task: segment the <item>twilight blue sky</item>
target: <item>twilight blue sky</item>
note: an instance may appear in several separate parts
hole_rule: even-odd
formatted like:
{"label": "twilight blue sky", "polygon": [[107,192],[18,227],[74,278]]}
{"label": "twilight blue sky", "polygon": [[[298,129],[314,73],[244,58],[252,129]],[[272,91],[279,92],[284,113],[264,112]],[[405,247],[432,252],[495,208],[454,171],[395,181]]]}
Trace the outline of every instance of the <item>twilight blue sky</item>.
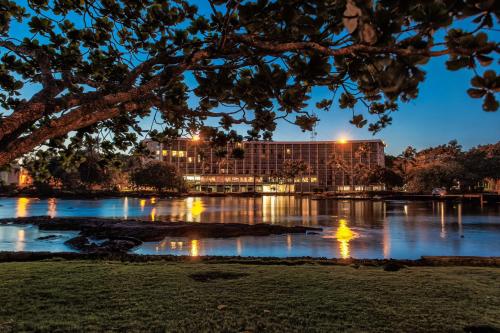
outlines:
{"label": "twilight blue sky", "polygon": [[[399,154],[406,146],[411,145],[420,149],[445,143],[455,139],[466,148],[481,144],[494,143],[500,140],[500,112],[489,113],[482,111],[481,100],[471,98],[466,94],[473,72],[466,70],[451,72],[446,70],[445,63],[447,57],[441,57],[430,61],[423,69],[427,72],[426,80],[420,87],[419,97],[409,103],[400,105],[400,110],[392,115],[393,124],[374,136],[366,128],[358,129],[349,123],[352,115],[351,110],[344,110],[334,107],[330,113],[318,112],[320,121],[317,127],[317,140],[332,140],[341,138],[356,139],[380,138],[388,144],[386,151],[391,154]],[[286,122],[280,122],[274,136],[274,140],[310,140],[310,132],[301,132],[299,128]],[[312,111],[316,102],[324,98],[330,97],[325,89],[319,89],[313,92],[312,99],[308,110]],[[13,24],[11,31],[13,35],[19,38],[29,34],[25,25]],[[201,15],[210,15],[211,10],[206,0],[192,0],[191,2],[198,5]],[[23,92],[27,95],[32,95],[38,88],[33,86],[26,86]],[[143,122],[144,128],[149,129],[152,120],[146,118]],[[499,70],[498,58],[488,69]],[[500,34],[490,34],[490,39],[499,40]],[[190,99],[190,106],[196,106],[197,98]],[[187,74],[186,79],[188,83],[193,82],[193,77]],[[240,128],[240,134],[246,134],[246,128]],[[479,73],[483,72],[484,68],[479,68]],[[24,0],[19,1],[25,4]]]}
{"label": "twilight blue sky", "polygon": [[[393,124],[380,132],[373,137],[382,139],[388,144],[387,152],[393,154],[399,154],[406,146],[411,145],[419,149],[444,143],[456,139],[466,148],[482,144],[492,143],[500,141],[500,112],[483,112],[480,100],[470,98],[465,91],[469,88],[469,81],[473,75],[471,71],[463,70],[456,72],[447,71],[444,63],[446,57],[432,60],[424,69],[427,73],[426,80],[420,87],[420,93],[417,99],[406,104],[401,104],[398,112],[392,114]],[[334,139],[344,135],[352,139],[368,139],[374,136],[366,128],[358,129],[348,123],[351,115],[349,111],[338,109],[328,113],[318,113],[321,120],[317,127],[317,140],[323,140]],[[282,124],[275,136],[276,140],[295,140],[301,138],[307,140],[311,136],[307,133],[297,133],[290,124]],[[496,71],[500,70],[497,65]]]}
{"label": "twilight blue sky", "polygon": [[[500,141],[500,112],[483,112],[482,107],[482,100],[470,98],[465,91],[470,87],[470,80],[473,76],[473,71],[463,70],[452,72],[447,70],[445,64],[447,57],[432,59],[423,69],[427,72],[426,79],[420,86],[420,92],[418,98],[408,103],[401,103],[399,111],[392,114],[393,123],[374,136],[366,127],[359,129],[349,123],[352,116],[351,110],[344,110],[334,106],[330,112],[317,111],[320,120],[316,129],[317,135],[315,140],[333,140],[341,138],[356,139],[369,139],[376,138],[384,140],[387,144],[386,153],[397,155],[410,145],[420,149],[443,144],[455,139],[467,149],[482,144],[495,143]],[[282,120],[273,136],[274,140],[308,141],[312,138],[310,132],[303,132],[297,127]],[[318,89],[312,93],[309,111],[316,109],[314,103],[330,96],[326,89]],[[246,126],[237,127],[240,134],[246,135]],[[197,98],[192,98],[189,103],[192,107],[196,106]],[[498,66],[488,67],[498,72]],[[188,84],[192,79],[187,75]],[[151,123],[146,119],[144,123]],[[479,68],[481,74],[483,69]]]}
{"label": "twilight blue sky", "polygon": [[[480,99],[471,99],[465,91],[470,87],[470,80],[473,76],[472,71],[464,70],[453,72],[448,71],[445,66],[446,57],[432,59],[423,69],[427,72],[426,80],[420,87],[419,97],[407,104],[400,104],[400,110],[392,115],[393,124],[374,136],[365,128],[359,129],[349,123],[352,115],[351,111],[337,108],[328,113],[321,112],[317,113],[321,120],[317,127],[317,140],[329,140],[344,137],[352,139],[361,139],[380,138],[388,144],[386,151],[391,154],[398,154],[410,144],[419,149],[446,143],[456,138],[466,149],[481,144],[494,143],[500,141],[500,111],[494,112],[483,112]],[[294,126],[286,122],[280,122],[274,136],[274,140],[310,140],[310,132],[303,133]],[[192,0],[191,2],[197,5],[202,13],[209,15],[211,11],[206,0]],[[313,94],[313,100],[318,101],[328,96],[317,92]],[[497,58],[493,65],[488,68],[499,72],[500,68]],[[488,36],[494,40],[499,41],[500,33]],[[480,68],[478,72],[482,73],[484,69]]]}

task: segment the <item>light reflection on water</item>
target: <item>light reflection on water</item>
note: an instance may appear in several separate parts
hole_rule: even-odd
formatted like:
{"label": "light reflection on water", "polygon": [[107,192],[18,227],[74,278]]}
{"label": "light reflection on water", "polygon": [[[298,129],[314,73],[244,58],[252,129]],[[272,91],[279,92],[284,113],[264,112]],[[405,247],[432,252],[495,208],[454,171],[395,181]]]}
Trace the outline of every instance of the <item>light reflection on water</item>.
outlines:
{"label": "light reflection on water", "polygon": [[[77,232],[64,232],[40,231],[37,227],[29,225],[4,225],[0,227],[0,251],[47,251],[51,252],[66,251],[72,251],[71,249],[63,244],[63,242],[77,235]],[[50,240],[38,240],[39,237],[43,237],[53,235],[57,237]]]}
{"label": "light reflection on water", "polygon": [[[161,199],[153,197],[149,199],[125,198],[94,200],[66,200],[56,199],[40,200],[32,198],[0,198],[0,218],[43,215],[56,216],[89,216],[123,218],[139,218],[154,221],[176,221],[237,223],[270,223],[288,225],[318,226],[325,229],[319,235],[285,235],[265,237],[243,237],[228,239],[201,239],[167,238],[161,242],[147,243],[136,249],[136,253],[163,254],[178,254],[195,256],[206,255],[276,256],[280,257],[293,256],[380,258],[417,258],[423,255],[469,255],[500,256],[500,206],[473,207],[441,202],[401,202],[314,200],[307,198],[265,196],[261,198],[215,197],[194,197],[178,199]],[[59,233],[59,238],[48,241],[35,240],[41,235],[54,234],[41,232],[34,226],[0,226],[0,250],[30,251],[34,250],[63,251],[69,250],[61,243],[70,237],[65,233]]]}

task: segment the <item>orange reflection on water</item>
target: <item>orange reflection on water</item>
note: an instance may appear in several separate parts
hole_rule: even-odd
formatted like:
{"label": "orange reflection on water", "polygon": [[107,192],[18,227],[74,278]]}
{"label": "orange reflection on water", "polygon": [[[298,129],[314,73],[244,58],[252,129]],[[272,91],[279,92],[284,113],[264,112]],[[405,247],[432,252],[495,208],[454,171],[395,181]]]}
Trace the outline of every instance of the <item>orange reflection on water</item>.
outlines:
{"label": "orange reflection on water", "polygon": [[48,199],[48,209],[47,214],[52,218],[56,216],[56,206],[57,208],[56,202],[56,198],[52,198]]}
{"label": "orange reflection on water", "polygon": [[154,207],[151,211],[151,221],[155,221],[157,213],[156,211],[156,207]]}
{"label": "orange reflection on water", "polygon": [[192,222],[200,222],[201,220],[201,215],[202,213],[205,209],[203,202],[201,198],[193,198],[191,197],[186,199],[185,203],[187,209],[186,220]]}
{"label": "orange reflection on water", "polygon": [[345,259],[350,257],[349,243],[350,241],[358,236],[357,233],[353,232],[347,225],[347,221],[344,219],[340,219],[339,222],[340,224],[335,234],[335,237],[339,243],[339,247],[341,258]]}
{"label": "orange reflection on water", "polygon": [[446,238],[447,235],[446,230],[445,211],[445,206],[444,202],[440,202],[439,205],[440,214],[441,228],[440,237],[442,238]]}
{"label": "orange reflection on water", "polygon": [[290,251],[291,251],[292,247],[292,236],[289,234],[287,234],[287,250]]}
{"label": "orange reflection on water", "polygon": [[198,240],[194,239],[192,240],[191,241],[190,256],[196,257],[199,256],[199,244]]}
{"label": "orange reflection on water", "polygon": [[30,201],[30,199],[29,198],[21,197],[22,198],[18,198],[17,202],[16,211],[16,216],[19,217],[26,217],[27,215],[27,207]]}
{"label": "orange reflection on water", "polygon": [[128,197],[125,197],[123,203],[123,211],[124,219],[127,219],[128,217],[129,206]]}
{"label": "orange reflection on water", "polygon": [[21,229],[17,231],[16,252],[17,251],[22,251],[24,250],[25,242],[24,244],[25,238],[25,230]]}
{"label": "orange reflection on water", "polygon": [[197,198],[193,203],[192,207],[191,208],[191,212],[193,216],[200,216],[204,209],[203,204],[200,198]]}
{"label": "orange reflection on water", "polygon": [[237,254],[239,257],[242,253],[242,245],[241,238],[237,238],[236,242]]}
{"label": "orange reflection on water", "polygon": [[146,200],[145,199],[141,199],[140,201],[140,205],[141,211],[145,211],[144,210],[146,204]]}
{"label": "orange reflection on water", "polygon": [[[390,228],[387,217],[386,216],[386,208],[384,204],[383,211],[384,220],[383,225],[383,252],[384,258],[390,258],[391,248],[391,241]],[[405,212],[407,212],[407,207],[405,204]]]}

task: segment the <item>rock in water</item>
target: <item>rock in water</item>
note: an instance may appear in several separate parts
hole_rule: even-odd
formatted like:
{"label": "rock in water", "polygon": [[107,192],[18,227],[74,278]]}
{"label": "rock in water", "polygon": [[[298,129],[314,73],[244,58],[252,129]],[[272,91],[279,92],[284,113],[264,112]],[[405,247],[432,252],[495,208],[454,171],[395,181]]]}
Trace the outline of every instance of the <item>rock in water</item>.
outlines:
{"label": "rock in water", "polygon": [[35,240],[51,240],[59,238],[59,236],[57,235],[48,235],[46,236],[39,237]]}
{"label": "rock in water", "polygon": [[102,243],[97,249],[97,251],[102,252],[126,252],[131,249],[138,245],[134,242],[130,240],[120,239],[116,239],[114,240],[109,240]]}
{"label": "rock in water", "polygon": [[65,241],[65,244],[71,247],[72,248],[80,251],[85,250],[90,246],[90,243],[87,237],[83,236],[78,236]]}

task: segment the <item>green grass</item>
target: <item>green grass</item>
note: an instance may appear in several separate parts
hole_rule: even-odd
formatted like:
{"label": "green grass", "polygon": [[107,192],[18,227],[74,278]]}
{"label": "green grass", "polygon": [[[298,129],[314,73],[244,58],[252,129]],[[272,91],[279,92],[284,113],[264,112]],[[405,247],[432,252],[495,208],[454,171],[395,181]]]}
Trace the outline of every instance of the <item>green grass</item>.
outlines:
{"label": "green grass", "polygon": [[155,262],[147,263],[136,263],[77,261],[43,261],[45,262],[0,263],[0,332],[36,331],[40,332],[93,331],[216,332],[337,332],[463,332],[464,326],[479,324],[500,327],[500,269],[475,267],[413,267],[396,272],[386,272],[376,267],[364,267],[303,265],[299,266]]}

